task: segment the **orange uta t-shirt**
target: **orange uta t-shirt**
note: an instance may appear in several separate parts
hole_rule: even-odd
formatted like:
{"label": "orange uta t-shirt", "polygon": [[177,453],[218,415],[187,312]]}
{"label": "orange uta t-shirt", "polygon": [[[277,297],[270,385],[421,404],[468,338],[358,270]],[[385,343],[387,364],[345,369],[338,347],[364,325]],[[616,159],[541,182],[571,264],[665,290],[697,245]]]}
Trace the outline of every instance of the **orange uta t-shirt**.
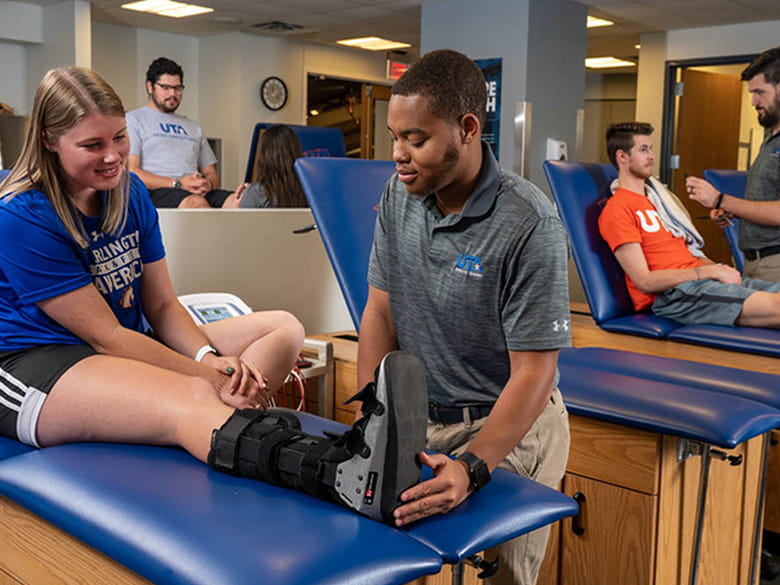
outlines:
{"label": "orange uta t-shirt", "polygon": [[[704,263],[690,252],[683,238],[674,236],[663,224],[656,209],[646,196],[621,188],[610,197],[600,215],[598,220],[600,233],[613,252],[624,243],[639,243],[644,254],[649,270],[694,268]],[[641,311],[650,306],[658,295],[642,292],[626,274],[627,287],[636,310]]]}

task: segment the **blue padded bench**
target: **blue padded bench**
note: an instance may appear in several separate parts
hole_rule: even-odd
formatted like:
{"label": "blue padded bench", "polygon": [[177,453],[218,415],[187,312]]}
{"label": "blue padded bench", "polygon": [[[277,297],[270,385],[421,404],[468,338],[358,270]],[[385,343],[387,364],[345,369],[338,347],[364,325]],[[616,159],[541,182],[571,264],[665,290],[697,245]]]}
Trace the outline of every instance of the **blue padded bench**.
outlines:
{"label": "blue padded bench", "polygon": [[[575,501],[556,491],[506,472],[496,473],[494,481],[462,507],[444,517],[427,519],[403,531],[369,520],[339,506],[294,491],[251,480],[217,473],[179,449],[130,445],[82,443],[35,450],[0,461],[0,494],[108,556],[157,585],[245,585],[259,580],[266,585],[363,584],[400,584],[439,570],[443,562],[457,562],[495,544],[577,512]],[[303,429],[311,433],[344,429],[338,423],[303,414]]]}
{"label": "blue padded bench", "polygon": [[574,258],[594,320],[603,330],[692,343],[725,349],[780,357],[780,331],[772,329],[707,325],[684,325],[649,313],[635,313],[624,280],[624,274],[617,261],[598,231],[597,219],[602,207],[599,203],[610,195],[609,184],[617,175],[613,166],[605,164],[547,160],[544,164],[544,169],[561,217],[569,234]]}
{"label": "blue padded bench", "polygon": [[[689,440],[700,446],[692,452],[702,455],[702,463],[697,504],[694,545],[689,584],[697,583],[709,474],[709,465],[713,446],[731,449],[755,437],[768,433],[780,423],[780,377],[772,375],[615,350],[597,348],[561,349],[559,356],[560,386],[565,404],[571,414]],[[758,573],[758,549],[763,515],[769,442],[767,436],[764,443],[753,537],[749,583],[753,583]]]}
{"label": "blue padded bench", "polygon": [[[346,150],[344,136],[340,129],[334,128],[311,126],[288,124],[300,140],[304,157],[346,157]],[[259,138],[263,131],[275,123],[256,123],[253,132],[245,177],[245,181],[250,182],[252,179]]]}
{"label": "blue padded bench", "polygon": [[393,162],[355,159],[319,158],[305,158],[296,160],[295,167],[313,214],[354,324],[357,330],[368,293],[367,271],[376,217],[376,207],[381,198],[385,184],[394,172],[395,166]]}
{"label": "blue padded bench", "polygon": [[694,440],[730,449],[747,440],[771,430],[780,424],[780,395],[776,396],[780,380],[779,376],[622,351],[597,348],[562,349],[559,355],[560,385],[567,408],[574,414],[653,432]]}
{"label": "blue padded bench", "polygon": [[[735,197],[744,198],[744,194],[747,182],[747,171],[709,169],[704,171],[703,178],[714,186],[718,191]],[[723,232],[727,240],[735,263],[735,267],[742,273],[744,268],[744,254],[738,244],[738,232],[739,218],[732,218],[730,226],[723,228]]]}
{"label": "blue padded bench", "polygon": [[1,460],[34,450],[33,448],[13,440],[4,437],[0,437],[0,460]]}

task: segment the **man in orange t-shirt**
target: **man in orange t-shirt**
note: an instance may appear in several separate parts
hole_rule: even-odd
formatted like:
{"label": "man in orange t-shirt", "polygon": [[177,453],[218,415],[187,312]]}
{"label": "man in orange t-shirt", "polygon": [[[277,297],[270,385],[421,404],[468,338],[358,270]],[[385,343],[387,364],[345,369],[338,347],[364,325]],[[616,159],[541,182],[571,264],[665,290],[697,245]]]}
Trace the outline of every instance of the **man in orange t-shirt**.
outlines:
{"label": "man in orange t-shirt", "polygon": [[618,189],[607,202],[599,218],[599,230],[625,272],[628,289],[637,312],[649,309],[654,313],[687,324],[702,323],[780,328],[780,284],[744,278],[733,267],[714,263],[705,257],[694,257],[683,238],[672,234],[662,220],[657,210],[645,194],[646,181],[651,177],[654,159],[650,137],[653,130],[652,125],[636,122],[612,124],[607,131],[607,149],[609,157],[618,170]]}

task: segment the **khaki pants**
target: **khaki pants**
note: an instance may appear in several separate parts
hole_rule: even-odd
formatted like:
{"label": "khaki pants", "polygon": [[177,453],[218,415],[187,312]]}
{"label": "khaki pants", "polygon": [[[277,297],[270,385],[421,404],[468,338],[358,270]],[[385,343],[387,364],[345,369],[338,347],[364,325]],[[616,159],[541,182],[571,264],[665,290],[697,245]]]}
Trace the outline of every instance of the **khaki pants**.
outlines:
{"label": "khaki pants", "polygon": [[[555,389],[551,400],[521,441],[500,464],[501,468],[557,489],[565,471],[568,457],[570,439],[567,413],[560,392]],[[549,525],[516,538],[497,547],[488,553],[488,559],[493,559],[496,555],[500,558],[499,571],[494,577],[486,581],[489,585],[534,585],[545,553],[549,530]],[[456,456],[467,450],[468,445],[481,428],[487,418],[448,425],[428,422],[427,448]]]}
{"label": "khaki pants", "polygon": [[780,282],[780,254],[773,255],[751,261],[746,259],[744,266],[744,276],[771,282]]}

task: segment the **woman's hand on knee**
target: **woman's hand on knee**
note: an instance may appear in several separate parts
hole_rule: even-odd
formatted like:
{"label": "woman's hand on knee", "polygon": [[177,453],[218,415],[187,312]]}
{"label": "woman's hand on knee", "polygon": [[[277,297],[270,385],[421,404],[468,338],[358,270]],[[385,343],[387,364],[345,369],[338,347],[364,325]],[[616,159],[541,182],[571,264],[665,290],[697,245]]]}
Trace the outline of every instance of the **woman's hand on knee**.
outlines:
{"label": "woman's hand on knee", "polygon": [[226,404],[239,408],[244,408],[248,407],[265,409],[270,406],[270,396],[267,385],[268,381],[257,369],[235,357],[227,356],[220,356],[218,364],[212,364],[224,375],[229,379],[217,388],[221,398]]}

